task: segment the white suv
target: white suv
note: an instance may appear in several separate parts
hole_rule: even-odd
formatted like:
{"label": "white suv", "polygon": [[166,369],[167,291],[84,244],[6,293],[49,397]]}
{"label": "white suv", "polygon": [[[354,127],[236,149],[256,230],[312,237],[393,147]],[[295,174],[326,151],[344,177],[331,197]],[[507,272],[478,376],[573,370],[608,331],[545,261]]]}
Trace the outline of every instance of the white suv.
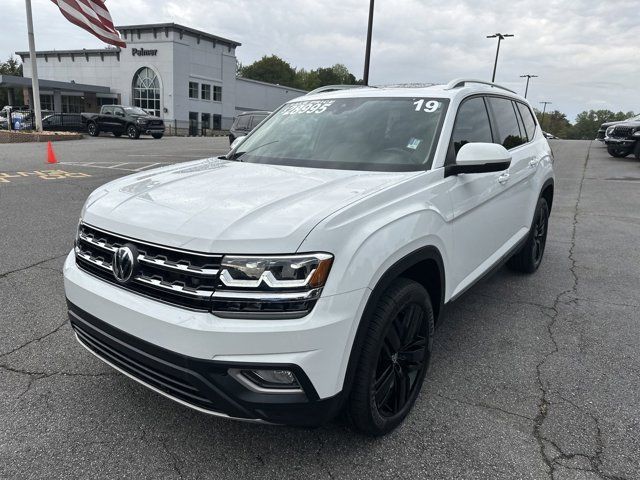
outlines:
{"label": "white suv", "polygon": [[92,193],[83,208],[74,250],[65,261],[64,274],[71,324],[81,344],[103,361],[144,385],[180,403],[209,414],[246,420],[316,426],[345,410],[359,430],[377,436],[392,430],[405,418],[419,394],[432,351],[434,329],[447,305],[504,260],[517,270],[532,273],[539,267],[543,255],[554,188],[552,153],[526,100],[501,86],[473,80],[457,80],[445,85],[417,88],[363,88],[314,92],[283,105],[225,156],[169,166],[115,180]]}

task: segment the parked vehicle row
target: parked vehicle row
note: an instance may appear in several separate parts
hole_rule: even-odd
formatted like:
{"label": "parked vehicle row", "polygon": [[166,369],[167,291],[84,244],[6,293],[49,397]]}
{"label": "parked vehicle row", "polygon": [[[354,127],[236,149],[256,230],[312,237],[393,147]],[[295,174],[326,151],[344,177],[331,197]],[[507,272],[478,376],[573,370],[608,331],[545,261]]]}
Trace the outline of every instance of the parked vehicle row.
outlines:
{"label": "parked vehicle row", "polygon": [[442,85],[419,88],[358,88],[317,91],[286,103],[246,136],[237,139],[227,156],[172,165],[114,180],[91,194],[81,212],[75,244],[63,267],[70,322],[78,341],[94,355],[141,384],[184,405],[212,415],[253,421],[306,426],[320,425],[345,410],[359,431],[380,436],[396,428],[410,412],[422,387],[433,349],[434,330],[448,304],[503,262],[521,273],[535,273],[543,259],[554,189],[553,155],[527,100],[495,83],[461,79]]}
{"label": "parked vehicle row", "polygon": [[610,127],[630,121],[640,121],[640,114],[625,120],[619,121],[606,122],[601,125],[597,133],[596,140],[604,142],[607,135],[607,131]]}

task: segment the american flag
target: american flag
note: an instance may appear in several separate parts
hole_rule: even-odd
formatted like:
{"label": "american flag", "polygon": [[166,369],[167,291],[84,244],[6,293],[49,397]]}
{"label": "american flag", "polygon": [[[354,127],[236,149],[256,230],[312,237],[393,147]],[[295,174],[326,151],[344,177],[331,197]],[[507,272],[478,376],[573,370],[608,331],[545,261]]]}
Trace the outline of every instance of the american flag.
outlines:
{"label": "american flag", "polygon": [[52,0],[59,8],[64,17],[72,23],[86,30],[106,43],[121,47],[126,48],[126,43],[121,39],[119,34],[115,28],[110,14],[105,5],[105,0]]}

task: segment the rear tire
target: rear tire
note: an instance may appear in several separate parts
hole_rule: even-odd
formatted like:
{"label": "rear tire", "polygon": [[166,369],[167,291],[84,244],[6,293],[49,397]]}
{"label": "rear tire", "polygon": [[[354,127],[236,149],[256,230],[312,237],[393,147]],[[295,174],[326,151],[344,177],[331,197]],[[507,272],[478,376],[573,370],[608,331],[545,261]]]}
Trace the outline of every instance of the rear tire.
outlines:
{"label": "rear tire", "polygon": [[138,129],[137,129],[135,125],[132,124],[127,127],[127,136],[131,139],[137,139],[140,137],[140,133]]}
{"label": "rear tire", "polygon": [[157,134],[152,134],[152,137],[155,139],[160,139],[164,136],[163,135],[162,133],[155,133]]}
{"label": "rear tire", "polygon": [[423,286],[409,279],[399,278],[380,296],[372,317],[369,321],[351,391],[346,408],[351,421],[358,430],[371,436],[381,436],[395,429],[406,417],[411,410],[420,391],[429,363],[432,347],[434,327],[434,314],[429,295]]}
{"label": "rear tire", "polygon": [[623,158],[627,156],[631,153],[631,149],[630,149],[626,147],[620,147],[613,145],[608,145],[607,147],[607,151],[612,157],[619,158]]}
{"label": "rear tire", "polygon": [[524,273],[530,274],[535,272],[541,264],[545,249],[548,227],[549,208],[545,198],[541,197],[538,201],[535,212],[532,224],[525,244],[514,256],[510,258],[507,265],[513,270]]}
{"label": "rear tire", "polygon": [[99,136],[100,131],[99,130],[95,122],[89,122],[87,125],[87,131],[90,136],[95,137]]}
{"label": "rear tire", "polygon": [[636,141],[636,144],[634,149],[634,153],[636,160],[640,160],[640,141]]}

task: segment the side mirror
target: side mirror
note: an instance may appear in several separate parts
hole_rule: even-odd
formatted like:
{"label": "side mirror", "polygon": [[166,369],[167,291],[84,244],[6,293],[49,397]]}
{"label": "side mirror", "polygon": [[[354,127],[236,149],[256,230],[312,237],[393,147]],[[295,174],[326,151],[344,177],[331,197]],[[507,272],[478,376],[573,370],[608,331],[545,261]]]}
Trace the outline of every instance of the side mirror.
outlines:
{"label": "side mirror", "polygon": [[232,143],[230,147],[230,151],[234,149],[242,143],[246,137],[247,136],[242,135],[237,137],[236,138]]}
{"label": "side mirror", "polygon": [[491,143],[466,143],[459,151],[456,158],[456,163],[445,167],[445,177],[453,175],[462,174],[496,172],[503,171],[509,168],[512,158],[508,151],[502,145]]}

